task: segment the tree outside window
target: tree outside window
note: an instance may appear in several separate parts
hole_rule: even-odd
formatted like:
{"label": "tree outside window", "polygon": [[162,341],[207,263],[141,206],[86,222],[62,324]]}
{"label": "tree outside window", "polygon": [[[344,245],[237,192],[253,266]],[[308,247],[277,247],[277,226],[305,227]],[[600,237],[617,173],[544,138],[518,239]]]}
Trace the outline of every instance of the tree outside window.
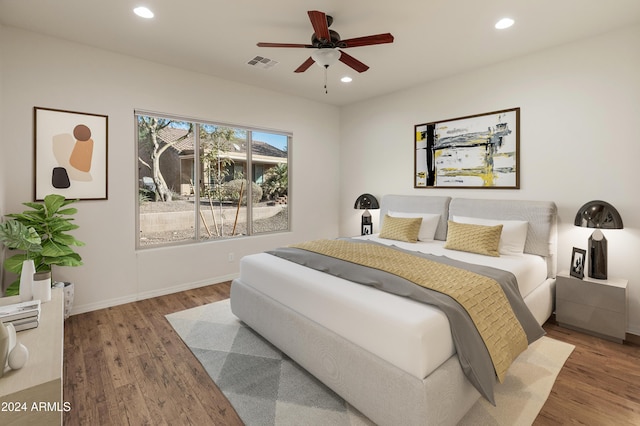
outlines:
{"label": "tree outside window", "polygon": [[138,244],[140,248],[217,239],[234,238],[268,232],[289,231],[288,152],[291,136],[287,134],[165,117],[136,112],[137,132],[139,220],[138,225]]}

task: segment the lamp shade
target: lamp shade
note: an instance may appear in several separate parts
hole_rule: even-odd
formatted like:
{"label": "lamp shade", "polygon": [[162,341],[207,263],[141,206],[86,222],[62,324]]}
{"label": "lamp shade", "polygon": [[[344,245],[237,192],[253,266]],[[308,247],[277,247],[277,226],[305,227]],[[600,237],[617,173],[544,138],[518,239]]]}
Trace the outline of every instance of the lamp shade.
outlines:
{"label": "lamp shade", "polygon": [[362,216],[361,225],[361,235],[371,235],[373,232],[373,226],[371,214],[368,209],[380,209],[377,199],[373,195],[369,194],[361,194],[356,200],[354,207],[356,209],[360,209],[365,210]]}
{"label": "lamp shade", "polygon": [[581,227],[607,229],[623,229],[623,222],[619,213],[612,205],[604,201],[598,200],[594,200],[583,205],[578,211],[575,217],[574,225]]}
{"label": "lamp shade", "polygon": [[588,241],[589,265],[589,277],[597,279],[602,279],[606,280],[608,276],[608,269],[607,265],[608,261],[608,243],[601,230],[602,229],[623,229],[623,223],[619,212],[610,204],[604,201],[599,200],[595,200],[587,203],[580,208],[577,213],[574,222],[575,226],[590,228],[596,228]]}
{"label": "lamp shade", "polygon": [[323,48],[315,50],[310,54],[315,63],[322,67],[327,68],[332,65],[336,63],[339,59],[341,55],[340,51],[336,49]]}
{"label": "lamp shade", "polygon": [[354,209],[380,209],[378,201],[373,195],[369,194],[361,194],[357,199],[354,205]]}

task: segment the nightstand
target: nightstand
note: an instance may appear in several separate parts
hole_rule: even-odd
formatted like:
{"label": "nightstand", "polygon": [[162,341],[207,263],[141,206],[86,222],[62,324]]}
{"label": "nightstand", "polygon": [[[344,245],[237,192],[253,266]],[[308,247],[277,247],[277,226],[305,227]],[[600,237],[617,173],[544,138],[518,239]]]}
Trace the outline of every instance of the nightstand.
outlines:
{"label": "nightstand", "polygon": [[557,274],[556,289],[556,319],[560,326],[570,328],[620,343],[624,341],[626,332],[627,302],[627,290],[628,280],[624,279],[612,278],[605,280],[600,280],[587,277],[581,280],[572,276],[567,271]]}

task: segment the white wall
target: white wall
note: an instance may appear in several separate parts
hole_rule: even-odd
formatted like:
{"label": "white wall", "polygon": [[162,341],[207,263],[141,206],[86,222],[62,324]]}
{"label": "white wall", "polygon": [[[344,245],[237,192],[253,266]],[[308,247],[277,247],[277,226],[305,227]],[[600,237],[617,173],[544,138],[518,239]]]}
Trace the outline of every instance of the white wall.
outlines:
{"label": "white wall", "polygon": [[[359,234],[359,212],[352,208],[358,194],[368,191],[377,197],[389,193],[433,195],[460,197],[554,200],[559,208],[559,268],[568,270],[572,246],[585,248],[591,230],[573,227],[573,219],[580,206],[593,199],[603,199],[613,204],[622,215],[625,230],[604,232],[609,244],[609,276],[629,278],[628,331],[640,334],[640,228],[638,177],[640,142],[637,129],[640,111],[640,25],[548,50],[383,97],[344,107],[341,113],[341,206],[340,235]],[[514,107],[521,107],[521,190],[413,189],[413,133],[415,124],[448,119]]]}
{"label": "white wall", "polygon": [[[54,280],[76,282],[74,312],[79,312],[226,280],[238,273],[238,261],[243,255],[302,240],[338,236],[338,194],[339,112],[338,108],[132,58],[11,28],[2,29],[2,51],[0,67],[2,101],[0,117],[5,126],[0,138],[0,146],[8,156],[2,165],[8,182],[3,183],[6,212],[22,211],[21,201],[32,201],[33,169],[33,106],[109,115],[108,167],[109,179],[109,199],[105,201],[82,201],[78,205],[76,237],[87,244],[78,250],[86,264],[77,268],[58,268],[54,270]],[[292,233],[206,243],[184,247],[135,250],[135,204],[137,200],[134,109],[153,111],[293,132],[291,173],[292,191]],[[228,262],[228,252],[234,252],[236,262]]]}

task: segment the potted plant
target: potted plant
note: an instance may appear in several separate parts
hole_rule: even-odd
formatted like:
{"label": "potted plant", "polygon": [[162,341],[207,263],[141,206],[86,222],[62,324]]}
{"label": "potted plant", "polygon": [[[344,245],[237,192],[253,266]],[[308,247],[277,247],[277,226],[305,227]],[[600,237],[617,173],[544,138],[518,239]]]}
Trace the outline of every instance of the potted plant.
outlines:
{"label": "potted plant", "polygon": [[[52,265],[63,266],[79,266],[83,264],[80,255],[75,252],[72,246],[81,246],[85,244],[66,232],[79,228],[72,223],[73,219],[71,216],[77,213],[77,209],[72,207],[65,207],[78,200],[66,200],[63,196],[56,194],[50,194],[45,197],[43,202],[28,202],[22,204],[30,208],[21,213],[6,215],[13,219],[5,223],[17,222],[34,231],[39,236],[41,249],[23,254],[17,254],[7,259],[4,265],[6,270],[20,275],[23,261],[29,256],[34,263],[36,272],[51,271]],[[18,279],[7,288],[6,295],[13,295],[18,293],[19,285]]]}
{"label": "potted plant", "polygon": [[[41,241],[40,237],[33,227],[28,227],[24,225],[16,220],[10,220],[0,225],[0,240],[5,246],[11,250],[20,250],[26,252],[22,254],[16,254],[10,258],[14,265],[13,269],[19,276],[19,280],[12,284],[16,286],[20,283],[28,291],[23,291],[23,296],[28,300],[30,293],[30,288],[26,288],[30,285],[30,279],[35,270],[35,266],[33,258],[36,254],[42,251]],[[26,276],[27,272],[32,275],[29,277]],[[25,276],[22,275],[22,271],[25,271]]]}

